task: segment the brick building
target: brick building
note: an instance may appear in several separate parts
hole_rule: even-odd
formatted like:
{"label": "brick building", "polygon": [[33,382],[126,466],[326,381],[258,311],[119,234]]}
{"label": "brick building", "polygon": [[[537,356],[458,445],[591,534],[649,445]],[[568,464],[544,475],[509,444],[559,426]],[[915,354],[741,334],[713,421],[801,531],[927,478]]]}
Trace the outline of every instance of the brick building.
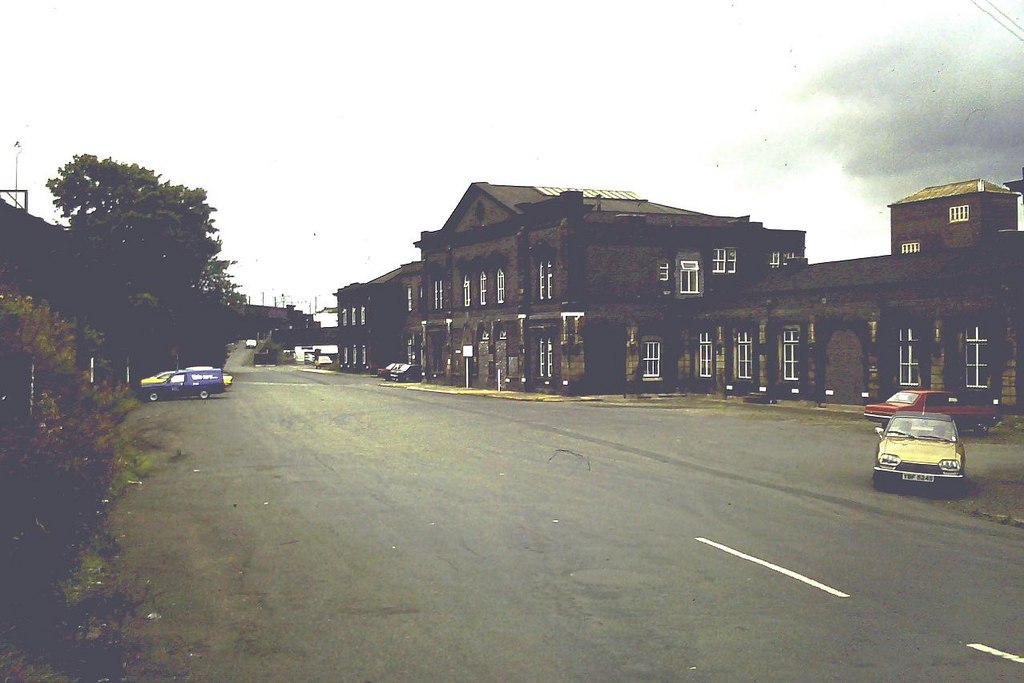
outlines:
{"label": "brick building", "polygon": [[366,372],[399,361],[418,362],[420,336],[417,328],[408,341],[404,332],[412,318],[418,326],[420,318],[419,309],[420,263],[406,264],[367,283],[354,283],[337,291],[338,313],[337,342],[339,349],[339,363],[342,370],[352,372]]}
{"label": "brick building", "polygon": [[558,393],[660,392],[678,390],[689,366],[680,334],[681,325],[709,300],[752,284],[786,261],[803,258],[804,232],[791,230],[770,230],[746,217],[715,216],[653,203],[629,192],[582,190],[473,183],[441,229],[422,233],[417,243],[422,255],[422,320],[409,319],[405,332],[407,341],[420,331],[425,381],[438,383]]}
{"label": "brick building", "polygon": [[1005,186],[979,179],[928,188],[891,204],[891,255],[785,268],[767,275],[758,285],[707,302],[681,333],[690,358],[687,389],[722,394],[761,394],[770,399],[801,398],[823,402],[856,403],[885,397],[904,387],[951,389],[979,401],[1015,406],[1023,384],[1017,371],[1024,314],[1024,233],[1019,232],[1020,194]]}

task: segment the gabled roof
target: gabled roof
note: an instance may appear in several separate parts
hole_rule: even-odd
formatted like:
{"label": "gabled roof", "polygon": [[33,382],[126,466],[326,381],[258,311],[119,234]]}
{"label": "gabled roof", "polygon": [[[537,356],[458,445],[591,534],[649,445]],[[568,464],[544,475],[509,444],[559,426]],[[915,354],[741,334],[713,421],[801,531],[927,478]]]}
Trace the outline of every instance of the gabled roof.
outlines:
{"label": "gabled roof", "polygon": [[585,202],[592,211],[620,214],[663,214],[736,219],[740,217],[716,216],[648,201],[633,191],[566,188],[539,186],[497,185],[486,182],[474,182],[470,186],[463,200],[453,214],[453,218],[466,208],[463,203],[475,189],[492,198],[510,212],[516,214],[523,214],[529,205],[549,201],[559,196],[562,192],[573,191],[582,193]]}
{"label": "gabled roof", "polygon": [[895,202],[889,206],[934,199],[984,192],[1008,194],[1013,194],[1013,191],[1004,185],[981,179],[974,179],[937,186],[928,187]]}

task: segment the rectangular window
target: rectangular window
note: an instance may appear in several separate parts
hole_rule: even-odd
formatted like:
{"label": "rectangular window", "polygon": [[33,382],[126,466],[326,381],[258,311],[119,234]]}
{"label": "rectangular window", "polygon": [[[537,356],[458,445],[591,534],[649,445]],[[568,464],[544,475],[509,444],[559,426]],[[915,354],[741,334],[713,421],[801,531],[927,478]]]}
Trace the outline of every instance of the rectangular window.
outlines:
{"label": "rectangular window", "polygon": [[416,364],[416,348],[415,341],[414,337],[410,336],[407,339],[407,362],[411,364]]}
{"label": "rectangular window", "polygon": [[704,378],[711,378],[713,375],[713,347],[710,332],[702,332],[699,337],[698,370],[699,377]]}
{"label": "rectangular window", "polygon": [[542,378],[548,378],[552,377],[553,356],[553,338],[549,336],[543,336],[539,338],[538,357],[538,375]]}
{"label": "rectangular window", "polygon": [[737,257],[735,248],[714,248],[713,273],[736,273],[736,261]]}
{"label": "rectangular window", "polygon": [[348,326],[348,309],[344,308],[341,312],[341,322],[342,326]]}
{"label": "rectangular window", "polygon": [[745,331],[736,333],[735,362],[735,367],[736,379],[743,380],[752,380],[752,339],[750,333]]}
{"label": "rectangular window", "polygon": [[961,222],[965,222],[969,220],[969,205],[961,205],[959,206],[954,206],[949,208],[949,223]]}
{"label": "rectangular window", "polygon": [[406,287],[407,291],[407,311],[411,312],[413,309],[414,300],[413,293],[413,287],[410,285]]}
{"label": "rectangular window", "polygon": [[670,278],[670,266],[668,261],[660,261],[658,267],[658,280],[664,282],[668,282]]}
{"label": "rectangular window", "polygon": [[912,328],[901,328],[899,332],[899,382],[901,386],[920,386],[920,379],[918,339],[915,335]]}
{"label": "rectangular window", "polygon": [[504,303],[505,299],[505,275],[503,269],[499,268],[496,275],[496,298],[498,304]]}
{"label": "rectangular window", "polygon": [[468,274],[464,276],[463,285],[464,303],[464,307],[469,307],[471,304],[471,282]]}
{"label": "rectangular window", "polygon": [[479,301],[482,306],[487,304],[487,276],[485,272],[481,272],[479,278]]}
{"label": "rectangular window", "polygon": [[433,302],[434,310],[437,311],[443,310],[444,306],[444,300],[443,293],[444,295],[443,281],[439,279],[433,281]]}
{"label": "rectangular window", "polygon": [[366,321],[366,307],[361,305],[360,310],[360,325],[364,325],[365,327]]}
{"label": "rectangular window", "polygon": [[778,251],[773,251],[770,256],[769,263],[770,268],[775,269],[779,268],[781,265],[781,253]]}
{"label": "rectangular window", "polygon": [[366,365],[366,361],[367,349],[366,345],[362,345],[360,348],[360,364],[364,366]]}
{"label": "rectangular window", "polygon": [[549,300],[553,298],[552,284],[553,280],[553,264],[551,260],[541,261],[538,268],[539,278],[539,299],[544,300]]}
{"label": "rectangular window", "polygon": [[981,332],[979,326],[967,327],[965,338],[965,348],[966,384],[967,388],[984,389],[989,387],[987,339]]}
{"label": "rectangular window", "polygon": [[644,367],[643,378],[661,378],[660,366],[661,356],[661,341],[646,341],[644,344],[644,356],[643,361]]}
{"label": "rectangular window", "polygon": [[349,365],[349,349],[347,346],[343,348],[343,364],[345,365]]}
{"label": "rectangular window", "polygon": [[679,290],[680,294],[700,294],[699,268],[699,261],[680,261],[680,271]]}
{"label": "rectangular window", "polygon": [[798,357],[797,357],[799,342],[799,330],[795,329],[788,329],[783,331],[783,379],[787,381],[794,381],[799,379]]}
{"label": "rectangular window", "polygon": [[916,241],[912,242],[906,242],[901,244],[901,253],[906,254],[919,253],[921,249],[920,242]]}

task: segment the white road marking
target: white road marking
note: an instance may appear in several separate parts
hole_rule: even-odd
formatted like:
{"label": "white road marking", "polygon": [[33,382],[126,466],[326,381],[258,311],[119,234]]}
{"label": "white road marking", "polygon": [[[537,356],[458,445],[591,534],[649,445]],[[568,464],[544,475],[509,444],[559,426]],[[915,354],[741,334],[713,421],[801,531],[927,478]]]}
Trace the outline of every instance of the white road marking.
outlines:
{"label": "white road marking", "polygon": [[977,643],[973,643],[971,644],[967,644],[967,647],[1008,660],[1018,663],[1024,663],[1024,657],[1005,652]]}
{"label": "white road marking", "polygon": [[738,557],[778,572],[826,592],[837,597],[844,598],[850,597],[849,595],[802,575],[774,564],[768,562],[707,539],[698,537],[696,541],[706,544]]}

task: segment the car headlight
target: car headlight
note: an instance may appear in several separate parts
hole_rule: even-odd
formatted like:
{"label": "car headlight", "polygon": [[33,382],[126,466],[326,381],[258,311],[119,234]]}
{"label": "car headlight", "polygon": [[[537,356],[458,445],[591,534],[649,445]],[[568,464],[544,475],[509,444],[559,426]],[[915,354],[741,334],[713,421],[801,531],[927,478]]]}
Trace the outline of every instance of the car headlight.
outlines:
{"label": "car headlight", "polygon": [[900,464],[901,460],[898,456],[887,453],[883,453],[878,456],[878,463],[883,466],[891,467],[895,467]]}
{"label": "car headlight", "polygon": [[959,472],[961,468],[961,464],[959,460],[953,459],[944,459],[939,462],[939,468],[945,472]]}

